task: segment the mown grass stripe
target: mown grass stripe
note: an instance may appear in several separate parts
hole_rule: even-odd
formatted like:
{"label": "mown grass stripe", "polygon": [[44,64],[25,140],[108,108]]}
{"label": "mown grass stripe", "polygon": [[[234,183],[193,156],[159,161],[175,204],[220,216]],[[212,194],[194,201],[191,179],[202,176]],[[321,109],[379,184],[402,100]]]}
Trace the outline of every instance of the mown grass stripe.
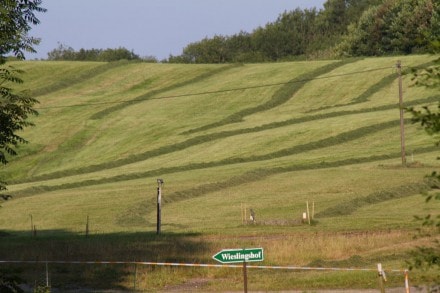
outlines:
{"label": "mown grass stripe", "polygon": [[[235,164],[246,163],[268,160],[289,156],[309,151],[331,146],[350,141],[372,134],[385,129],[398,126],[400,122],[397,120],[387,122],[373,125],[360,128],[323,139],[317,141],[295,146],[274,152],[262,155],[236,158],[229,158],[217,161],[198,163],[192,163],[186,165],[159,169],[125,175],[121,175],[95,180],[87,180],[74,183],[52,186],[42,186],[30,188],[36,193],[61,189],[68,189],[77,187],[94,185],[112,182],[123,181],[158,175],[216,167]],[[20,191],[20,194],[27,193],[27,191]],[[354,158],[353,161],[356,162],[356,158]]]}
{"label": "mown grass stripe", "polygon": [[390,85],[398,78],[396,74],[394,73],[384,77],[379,81],[370,87],[365,91],[357,97],[353,99],[351,103],[348,104],[350,105],[356,104],[360,103],[367,102],[369,97],[379,92],[384,88]]}
{"label": "mown grass stripe", "polygon": [[[377,93],[381,91],[385,88],[391,85],[398,77],[396,73],[392,73],[384,77],[376,83],[370,87],[358,96],[352,99],[351,103],[333,105],[331,106],[321,107],[317,109],[308,110],[307,113],[311,113],[319,111],[331,109],[363,103],[368,101],[369,97],[370,97]],[[416,68],[425,68],[431,66],[436,63],[432,61],[420,65]],[[409,73],[407,69],[401,74],[405,75]]]}
{"label": "mown grass stripe", "polygon": [[172,85],[155,90],[150,91],[131,100],[123,102],[113,106],[109,107],[94,114],[89,118],[92,120],[96,120],[101,119],[110,114],[121,110],[136,103],[143,102],[153,97],[162,93],[182,87],[195,83],[200,82],[211,77],[215,75],[239,66],[239,65],[234,64],[230,65],[224,66],[211,70],[193,78],[179,83],[172,84]]}
{"label": "mown grass stripe", "polygon": [[357,197],[351,200],[342,202],[335,206],[328,208],[325,210],[316,214],[317,217],[333,217],[349,215],[353,213],[360,208],[390,200],[402,198],[410,196],[416,194],[428,191],[430,189],[430,185],[426,182],[419,183],[408,185],[404,185],[394,188],[381,190],[370,194],[364,197]]}
{"label": "mown grass stripe", "polygon": [[32,96],[36,97],[49,94],[75,85],[86,81],[94,77],[104,73],[112,69],[119,67],[124,66],[135,63],[134,61],[130,61],[122,60],[124,61],[111,62],[101,65],[91,69],[82,71],[78,76],[74,77],[70,76],[66,78],[66,77],[60,79],[55,83],[49,86],[44,87],[36,89],[31,91]]}
{"label": "mown grass stripe", "polygon": [[[270,176],[278,174],[299,171],[322,169],[339,167],[385,160],[397,158],[401,156],[400,152],[393,153],[363,157],[353,158],[331,162],[324,161],[317,163],[302,165],[293,164],[289,166],[272,168],[258,169],[247,172],[240,176],[235,176],[224,181],[209,183],[185,190],[180,191],[167,195],[167,203],[200,196],[232,187],[237,186],[258,181]],[[41,185],[28,188],[12,193],[15,198],[19,198],[37,195],[43,193],[54,191],[71,189],[97,185],[138,179],[169,174],[178,172],[209,168],[220,166],[212,163],[201,163],[199,164],[192,164],[187,166],[164,168],[149,171],[117,176],[94,180],[87,180],[79,182],[50,186]],[[432,146],[415,150],[420,154],[437,150],[438,148]]]}
{"label": "mown grass stripe", "polygon": [[[318,163],[303,165],[292,165],[285,167],[259,169],[248,172],[240,176],[236,176],[224,181],[205,184],[185,190],[180,191],[167,195],[167,201],[170,202],[178,201],[204,195],[210,193],[220,191],[224,189],[254,182],[265,179],[270,176],[289,172],[310,170],[332,168],[363,163],[366,163],[401,157],[399,152],[394,153],[365,157],[354,158],[332,162],[325,162],[325,161]],[[429,148],[418,149],[418,153],[430,152],[436,149],[435,147],[427,147]]]}
{"label": "mown grass stripe", "polygon": [[[31,182],[54,179],[75,175],[101,171],[107,169],[115,168],[149,159],[155,157],[183,150],[187,148],[220,139],[243,134],[253,133],[301,123],[342,116],[388,110],[399,107],[397,105],[391,104],[382,106],[365,109],[341,111],[307,116],[299,118],[294,118],[284,121],[271,123],[260,126],[229,131],[224,131],[211,134],[203,135],[188,139],[182,142],[157,148],[140,154],[130,156],[126,158],[100,164],[92,165],[77,169],[71,169],[27,178],[23,180],[16,180],[9,182],[12,184]],[[406,103],[408,107],[425,104],[438,101],[440,96],[432,96],[428,98],[417,100]]]}
{"label": "mown grass stripe", "polygon": [[272,109],[281,105],[289,101],[294,95],[297,92],[310,80],[330,72],[344,65],[358,61],[360,59],[348,59],[341,61],[335,62],[321,67],[310,72],[302,74],[283,85],[278,91],[276,91],[270,100],[262,104],[244,109],[233,114],[219,121],[200,127],[192,129],[183,133],[184,134],[189,134],[207,130],[218,127],[242,121],[244,117],[254,114]]}

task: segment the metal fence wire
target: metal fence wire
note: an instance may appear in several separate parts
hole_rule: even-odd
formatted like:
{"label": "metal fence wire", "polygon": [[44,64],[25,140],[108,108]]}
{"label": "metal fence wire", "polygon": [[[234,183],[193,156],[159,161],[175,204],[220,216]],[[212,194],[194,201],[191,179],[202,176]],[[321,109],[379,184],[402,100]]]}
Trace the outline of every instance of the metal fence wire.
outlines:
{"label": "metal fence wire", "polygon": [[[182,263],[150,262],[101,261],[0,261],[0,266],[21,266],[31,268],[32,274],[26,278],[26,285],[21,286],[25,292],[41,293],[60,292],[149,292],[148,288],[145,287],[145,280],[151,272],[159,267],[165,267],[172,273],[174,268],[182,267],[191,268],[225,268],[242,269],[244,275],[247,270],[282,270],[286,271],[355,272],[371,272],[371,276],[378,279],[377,287],[369,289],[380,289],[380,292],[385,292],[385,283],[388,277],[398,278],[402,285],[400,292],[411,293],[431,291],[426,289],[422,291],[411,289],[409,282],[409,274],[408,270],[400,269],[383,270],[381,263],[377,265],[377,269],[369,268],[335,268],[312,267],[288,266],[277,266],[255,265],[246,262],[235,264],[204,264]],[[119,291],[98,291],[92,288],[94,282],[81,285],[85,278],[92,279],[110,279],[114,280],[116,285],[123,277],[125,286],[118,284]],[[71,285],[66,288],[66,284],[62,284],[63,280],[65,281],[67,275],[69,283],[77,285]],[[433,292],[440,293],[439,286],[431,288]],[[247,280],[243,287],[247,288]],[[122,277],[120,272],[124,272]]]}

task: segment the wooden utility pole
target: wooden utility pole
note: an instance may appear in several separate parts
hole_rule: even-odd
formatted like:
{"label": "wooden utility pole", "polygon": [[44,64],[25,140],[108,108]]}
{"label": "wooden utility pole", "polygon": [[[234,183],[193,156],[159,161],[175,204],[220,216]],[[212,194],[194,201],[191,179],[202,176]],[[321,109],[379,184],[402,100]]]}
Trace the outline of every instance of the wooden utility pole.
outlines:
{"label": "wooden utility pole", "polygon": [[89,215],[87,215],[86,230],[86,234],[85,234],[87,238],[89,235]]}
{"label": "wooden utility pole", "polygon": [[401,150],[402,166],[406,166],[405,142],[404,125],[404,114],[403,97],[402,82],[401,65],[401,61],[399,60],[396,65],[398,73],[398,78],[399,98],[400,119],[400,125],[401,145]]}
{"label": "wooden utility pole", "polygon": [[309,226],[311,224],[310,213],[309,207],[309,203],[310,202],[306,201],[306,206],[307,218]]}
{"label": "wooden utility pole", "polygon": [[163,180],[161,179],[157,179],[158,186],[157,189],[157,234],[159,235],[161,231],[161,188],[163,184]]}
{"label": "wooden utility pole", "polygon": [[31,236],[34,236],[34,231],[33,218],[32,214],[30,214],[31,228]]}

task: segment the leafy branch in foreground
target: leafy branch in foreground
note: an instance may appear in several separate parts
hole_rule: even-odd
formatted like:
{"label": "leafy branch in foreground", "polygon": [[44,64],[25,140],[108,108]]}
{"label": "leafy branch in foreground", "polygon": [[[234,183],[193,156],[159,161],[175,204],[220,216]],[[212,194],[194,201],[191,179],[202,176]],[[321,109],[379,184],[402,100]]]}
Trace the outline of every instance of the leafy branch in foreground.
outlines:
{"label": "leafy branch in foreground", "polygon": [[0,279],[0,292],[3,292],[8,293],[10,292],[12,293],[25,292],[20,288],[19,283],[22,281],[19,277],[15,276],[11,276],[10,273],[4,270],[0,270],[0,276],[2,276]]}
{"label": "leafy branch in foreground", "polygon": [[[432,111],[428,106],[424,106],[422,110],[416,110],[410,107],[409,111],[413,114],[412,123],[420,123],[424,128],[426,132],[430,135],[439,136],[438,135],[440,132],[440,101],[437,107],[437,111]],[[440,143],[440,138],[438,137],[436,143],[438,146]]]}
{"label": "leafy branch in foreground", "polygon": [[[422,228],[418,229],[421,236],[428,236],[433,240],[431,245],[427,246],[419,247],[412,252],[412,260],[410,263],[411,267],[422,269],[436,269],[440,272],[440,212],[436,214],[429,214],[423,217],[416,217],[421,223]],[[412,120],[413,123],[420,123],[428,134],[434,136],[436,145],[440,146],[440,101],[436,110],[432,110],[427,106],[423,107],[420,111],[409,107],[408,111],[413,115]],[[426,69],[416,71],[413,78],[417,86],[440,88],[440,58],[436,60],[437,64]],[[440,200],[440,193],[433,190],[440,189],[440,175],[435,170],[428,178],[431,183],[431,192],[426,194],[426,202],[432,202],[432,200]],[[440,289],[439,281],[440,279],[440,273],[436,281],[436,287],[432,290]],[[438,41],[433,44],[434,49],[440,47],[440,42]],[[424,232],[426,229],[428,232]]]}
{"label": "leafy branch in foreground", "polygon": [[[423,86],[431,88],[440,88],[440,58],[435,61],[436,65],[430,66],[424,69],[419,70],[413,69],[413,76],[412,80],[415,80],[415,85],[419,86]],[[434,41],[432,44],[433,51],[436,52],[440,51],[440,40],[438,41]]]}
{"label": "leafy branch in foreground", "polygon": [[[38,115],[37,111],[32,108],[38,101],[35,99],[30,97],[24,92],[16,93],[9,85],[22,83],[22,81],[16,74],[21,72],[11,67],[6,68],[0,68],[0,143],[0,165],[6,165],[8,161],[7,155],[12,156],[17,155],[16,148],[19,144],[28,143],[25,139],[18,135],[17,132],[25,128],[34,124],[28,121],[29,115]],[[6,183],[1,181],[0,182],[0,191],[6,189]]]}
{"label": "leafy branch in foreground", "polygon": [[6,165],[8,162],[6,154],[13,156],[17,154],[14,148],[20,143],[27,143],[27,141],[16,133],[28,126],[32,126],[34,124],[27,120],[30,115],[38,115],[37,111],[32,108],[34,104],[38,102],[37,100],[28,96],[25,92],[15,93],[14,90],[8,85],[15,83],[22,83],[22,80],[15,74],[20,72],[10,67],[6,68],[0,68],[0,125],[3,125],[0,129],[0,163]]}
{"label": "leafy branch in foreground", "polygon": [[[0,9],[0,126],[0,165],[6,165],[8,162],[7,155],[13,156],[17,154],[15,150],[18,145],[27,141],[16,133],[33,123],[27,121],[30,115],[36,115],[37,113],[32,107],[37,101],[23,92],[17,92],[13,90],[12,86],[23,82],[18,76],[21,72],[10,66],[5,66],[7,54],[12,54],[20,60],[25,59],[24,52],[35,52],[33,47],[39,43],[39,40],[28,35],[32,25],[37,25],[39,21],[34,12],[46,12],[44,8],[40,7],[42,0],[3,0]],[[0,191],[6,189],[6,184],[0,181]]]}
{"label": "leafy branch in foreground", "polygon": [[[411,253],[412,259],[410,263],[411,268],[416,268],[424,270],[435,269],[440,272],[440,213],[435,214],[429,214],[425,216],[414,216],[421,224],[421,228],[419,228],[419,236],[424,237],[428,237],[432,239],[431,245],[418,247]],[[413,122],[421,124],[429,135],[438,135],[440,132],[440,101],[439,103],[437,111],[430,110],[429,107],[423,107],[423,110],[416,110],[412,109],[408,110],[413,114]],[[432,202],[433,200],[440,201],[440,192],[433,191],[440,189],[440,175],[435,170],[431,175],[427,176],[431,187],[431,191],[424,194],[426,203]],[[440,285],[438,283],[440,279],[440,273],[438,274],[435,287],[432,290],[440,289]],[[436,146],[440,145],[440,140],[437,136],[436,141]]]}

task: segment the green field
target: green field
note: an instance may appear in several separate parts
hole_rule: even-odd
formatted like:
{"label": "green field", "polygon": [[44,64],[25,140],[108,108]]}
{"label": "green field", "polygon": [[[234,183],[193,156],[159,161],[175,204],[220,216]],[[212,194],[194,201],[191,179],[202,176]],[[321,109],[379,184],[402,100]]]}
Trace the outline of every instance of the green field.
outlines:
{"label": "green field", "polygon": [[[26,61],[10,64],[25,71],[23,84],[40,102],[37,106],[40,115],[31,119],[36,124],[20,134],[31,143],[20,146],[18,156],[0,170],[0,177],[9,183],[8,192],[14,198],[3,203],[0,212],[0,234],[1,260],[63,260],[170,261],[213,264],[212,255],[225,248],[263,247],[265,251],[264,265],[375,268],[379,262],[389,269],[407,269],[408,252],[416,246],[429,243],[430,239],[413,237],[419,224],[412,216],[438,212],[439,204],[425,204],[421,193],[430,189],[424,177],[440,166],[433,138],[427,135],[420,126],[411,124],[410,114],[405,113],[405,139],[408,167],[402,167],[400,148],[397,60],[402,62],[405,107],[436,104],[440,99],[438,90],[412,86],[410,68],[430,64],[437,56],[422,55],[340,60],[255,64],[217,65],[183,65],[171,64]],[[313,290],[317,288],[377,288],[376,272],[304,272],[254,270],[250,275],[249,290]],[[242,290],[241,272],[233,269],[143,267],[136,270],[135,289],[150,291],[178,288],[199,280],[198,289],[210,291]],[[61,266],[54,268],[53,287],[71,283],[90,288],[133,288],[133,267]],[[164,178],[161,234],[156,236],[156,198],[157,178]],[[312,225],[300,223],[307,201],[315,216]],[[420,284],[433,277],[431,273],[411,272],[413,283]],[[390,274],[389,286],[403,286],[403,276]],[[34,269],[16,266],[29,281]],[[256,223],[248,223],[250,208],[256,213]],[[89,221],[90,236],[84,237],[87,217]],[[37,228],[37,237],[31,237],[31,224]]]}

